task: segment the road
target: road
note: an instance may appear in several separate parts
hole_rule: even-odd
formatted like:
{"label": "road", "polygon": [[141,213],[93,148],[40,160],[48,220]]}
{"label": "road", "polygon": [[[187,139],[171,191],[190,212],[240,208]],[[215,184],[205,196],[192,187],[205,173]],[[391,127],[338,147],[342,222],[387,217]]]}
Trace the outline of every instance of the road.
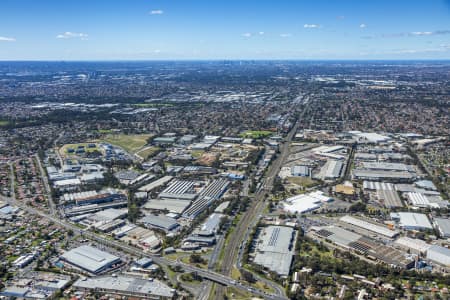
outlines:
{"label": "road", "polygon": [[38,165],[39,170],[41,178],[41,180],[43,183],[45,190],[48,204],[51,215],[55,215],[57,211],[56,206],[53,200],[51,189],[49,184],[48,179],[44,170],[40,159],[38,155],[39,154],[35,154],[35,159]]}
{"label": "road", "polygon": [[195,272],[204,278],[222,284],[220,285],[231,286],[244,291],[249,291],[254,294],[270,300],[282,300],[287,299],[277,295],[269,294],[245,284],[236,281],[229,277],[210,270],[203,269],[180,262],[175,261],[156,255],[146,252],[142,250],[118,241],[109,239],[99,234],[84,230],[55,216],[46,213],[42,211],[26,205],[14,199],[0,195],[0,200],[5,201],[11,205],[19,207],[30,214],[37,215],[51,221],[67,230],[72,230],[75,234],[79,234],[100,244],[108,246],[139,257],[149,257],[157,264],[165,266],[178,266],[187,272]]}
{"label": "road", "polygon": [[[230,276],[233,267],[240,269],[242,266],[242,259],[246,242],[250,236],[250,232],[257,223],[267,205],[266,196],[272,190],[274,181],[289,155],[289,150],[290,144],[294,137],[299,126],[299,120],[304,117],[307,111],[307,107],[305,106],[299,118],[284,140],[280,147],[280,153],[276,159],[272,163],[266,173],[266,177],[261,180],[261,186],[256,192],[249,208],[240,219],[224,251],[225,254],[221,264],[221,273]],[[287,299],[285,295],[284,289],[277,284],[271,281],[256,275],[256,279],[264,282],[276,291],[276,295],[283,299]],[[223,286],[218,286],[216,290],[216,298],[223,299],[226,291]],[[309,106],[308,95],[304,95],[302,103]],[[297,105],[302,101],[295,101],[293,106]],[[293,112],[296,107],[292,107]]]}
{"label": "road", "polygon": [[[225,254],[222,263],[221,273],[225,275],[230,275],[233,267],[240,268],[245,243],[249,236],[252,229],[257,223],[258,219],[267,205],[265,198],[268,192],[272,190],[273,184],[275,179],[289,154],[289,145],[293,138],[298,128],[298,121],[288,134],[284,142],[281,146],[280,153],[273,163],[269,167],[267,175],[260,188],[258,189],[253,198],[252,204],[240,219],[224,251]],[[285,299],[284,289],[277,284],[271,281],[259,278],[257,279],[263,281],[274,289],[277,293],[278,297]],[[225,289],[222,287],[218,287],[216,291],[218,299],[222,299],[225,294]],[[238,256],[237,265],[234,263]]]}

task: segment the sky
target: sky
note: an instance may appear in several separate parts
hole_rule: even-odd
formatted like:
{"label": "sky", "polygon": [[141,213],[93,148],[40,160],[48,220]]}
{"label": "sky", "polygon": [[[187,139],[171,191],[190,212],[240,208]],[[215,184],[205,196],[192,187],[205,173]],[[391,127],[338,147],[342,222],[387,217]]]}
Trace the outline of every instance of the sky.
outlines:
{"label": "sky", "polygon": [[332,60],[341,59],[450,59],[450,0],[255,0],[0,0],[0,60],[119,60],[266,59]]}

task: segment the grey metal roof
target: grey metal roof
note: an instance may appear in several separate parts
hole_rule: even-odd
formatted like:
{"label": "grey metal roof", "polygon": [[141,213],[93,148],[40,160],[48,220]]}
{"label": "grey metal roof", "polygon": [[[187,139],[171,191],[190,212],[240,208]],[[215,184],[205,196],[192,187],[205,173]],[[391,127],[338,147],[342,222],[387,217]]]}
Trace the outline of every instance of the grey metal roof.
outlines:
{"label": "grey metal roof", "polygon": [[65,253],[61,256],[64,260],[76,266],[88,271],[92,273],[97,273],[111,265],[120,261],[120,258],[116,256],[93,247],[86,245],[84,245],[77,248],[71,250]]}
{"label": "grey metal roof", "polygon": [[450,237],[450,219],[446,218],[434,218],[434,220],[442,236],[446,237]]}

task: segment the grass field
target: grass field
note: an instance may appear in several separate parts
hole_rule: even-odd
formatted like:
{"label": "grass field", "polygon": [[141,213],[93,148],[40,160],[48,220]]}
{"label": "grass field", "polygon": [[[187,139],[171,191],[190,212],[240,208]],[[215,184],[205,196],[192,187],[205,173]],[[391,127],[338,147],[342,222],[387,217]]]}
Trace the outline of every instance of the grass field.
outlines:
{"label": "grass field", "polygon": [[305,187],[309,187],[314,185],[317,184],[315,181],[308,177],[288,177],[287,180],[291,183],[301,186]]}
{"label": "grass field", "polygon": [[158,147],[147,147],[140,150],[139,151],[135,153],[140,156],[144,159],[146,159],[152,156],[161,149]]}
{"label": "grass field", "polygon": [[3,127],[9,125],[9,121],[4,120],[0,120],[0,127]]}
{"label": "grass field", "polygon": [[152,136],[149,134],[138,134],[132,135],[120,134],[114,135],[116,134],[108,134],[102,139],[103,141],[122,148],[130,153],[136,153],[140,149],[146,145],[148,138]]}
{"label": "grass field", "polygon": [[246,131],[240,134],[241,137],[245,138],[249,138],[258,139],[267,137],[273,134],[273,132],[269,131],[252,131],[248,130],[250,131]]}

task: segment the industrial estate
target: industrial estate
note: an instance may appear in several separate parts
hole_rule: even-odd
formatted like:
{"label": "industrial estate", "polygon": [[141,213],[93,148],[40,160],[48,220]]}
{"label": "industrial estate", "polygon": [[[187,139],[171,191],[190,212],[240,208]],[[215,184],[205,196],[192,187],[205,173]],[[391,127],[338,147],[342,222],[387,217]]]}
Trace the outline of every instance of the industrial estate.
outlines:
{"label": "industrial estate", "polygon": [[124,63],[22,64],[0,62],[0,248],[3,254],[0,265],[0,299],[416,299],[448,299],[450,282],[449,146],[450,122],[450,66],[446,63],[370,63],[230,62]]}

